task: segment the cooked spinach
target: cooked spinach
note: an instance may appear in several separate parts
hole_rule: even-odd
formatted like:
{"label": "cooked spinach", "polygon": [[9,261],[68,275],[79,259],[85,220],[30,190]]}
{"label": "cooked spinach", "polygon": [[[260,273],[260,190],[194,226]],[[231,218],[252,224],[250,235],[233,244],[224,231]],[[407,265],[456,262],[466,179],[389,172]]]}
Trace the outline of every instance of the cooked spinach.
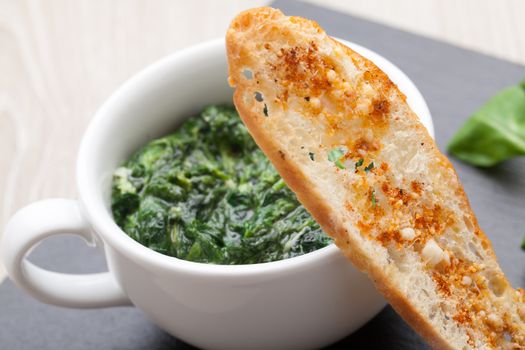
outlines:
{"label": "cooked spinach", "polygon": [[520,155],[525,155],[525,79],[521,84],[503,90],[496,95],[471,117],[454,136],[448,146],[448,151],[460,159],[477,166],[487,167],[492,166],[506,159]]}
{"label": "cooked spinach", "polygon": [[331,242],[285,184],[272,165],[257,146],[240,120],[234,108],[226,106],[209,106],[198,116],[189,119],[174,133],[151,142],[137,152],[114,173],[112,192],[112,209],[115,221],[130,237],[158,252],[190,261],[219,264],[247,264],[267,262],[298,256],[326,246]]}

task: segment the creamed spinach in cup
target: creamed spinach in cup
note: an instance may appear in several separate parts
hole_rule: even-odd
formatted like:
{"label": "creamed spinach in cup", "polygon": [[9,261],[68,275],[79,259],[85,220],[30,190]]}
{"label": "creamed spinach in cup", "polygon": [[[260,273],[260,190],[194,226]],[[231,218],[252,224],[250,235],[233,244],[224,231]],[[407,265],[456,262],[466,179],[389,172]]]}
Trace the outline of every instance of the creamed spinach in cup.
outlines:
{"label": "creamed spinach in cup", "polygon": [[189,261],[218,264],[249,264],[267,262],[284,259],[304,254],[329,245],[331,241],[287,187],[272,165],[252,139],[234,108],[227,106],[209,106],[200,115],[187,119],[173,134],[151,141],[114,172],[112,188],[112,211],[117,224],[131,237],[142,244],[158,252]]}

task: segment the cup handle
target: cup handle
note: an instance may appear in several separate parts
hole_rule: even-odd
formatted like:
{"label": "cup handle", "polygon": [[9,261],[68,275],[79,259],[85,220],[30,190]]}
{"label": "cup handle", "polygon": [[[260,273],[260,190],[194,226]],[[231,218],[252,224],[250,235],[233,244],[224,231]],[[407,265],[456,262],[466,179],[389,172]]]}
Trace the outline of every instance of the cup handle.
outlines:
{"label": "cup handle", "polygon": [[34,203],[20,210],[12,217],[7,226],[0,247],[0,254],[3,258],[4,265],[10,277],[17,285],[25,290],[34,297],[46,303],[67,307],[78,308],[94,308],[116,306],[131,305],[130,301],[110,272],[90,274],[66,274],[49,271],[41,268],[27,261],[26,257],[32,248],[48,237],[59,234],[75,234],[83,238],[89,246],[95,246],[96,238],[88,223],[83,216],[77,200],[57,199],[49,199]]}

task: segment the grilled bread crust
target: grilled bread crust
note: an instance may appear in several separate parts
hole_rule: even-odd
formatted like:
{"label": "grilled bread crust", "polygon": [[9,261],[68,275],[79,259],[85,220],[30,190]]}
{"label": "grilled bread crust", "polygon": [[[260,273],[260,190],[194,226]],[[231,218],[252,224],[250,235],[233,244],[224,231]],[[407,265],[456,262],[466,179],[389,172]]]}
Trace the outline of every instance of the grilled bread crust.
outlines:
{"label": "grilled bread crust", "polygon": [[270,8],[257,8],[240,13],[232,22],[226,36],[230,85],[235,88],[234,103],[252,136],[302,203],[350,260],[368,275],[398,313],[435,348],[470,349],[525,348],[525,298],[523,290],[512,288],[501,270],[489,241],[480,229],[454,169],[406,103],[405,97],[383,72],[371,62],[328,36],[315,22],[298,17],[287,17],[281,11]]}

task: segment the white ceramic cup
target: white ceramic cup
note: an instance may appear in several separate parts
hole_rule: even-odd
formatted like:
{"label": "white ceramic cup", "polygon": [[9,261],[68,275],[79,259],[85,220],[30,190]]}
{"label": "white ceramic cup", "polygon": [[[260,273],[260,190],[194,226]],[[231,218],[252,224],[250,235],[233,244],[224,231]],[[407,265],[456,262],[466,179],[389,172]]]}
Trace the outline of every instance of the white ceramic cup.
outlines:
{"label": "white ceramic cup", "polygon": [[[171,55],[148,67],[120,87],[98,111],[82,140],[77,165],[78,200],[50,199],[34,203],[18,211],[9,222],[1,244],[1,254],[10,277],[19,286],[41,301],[66,307],[89,308],[125,305],[135,305],[161,327],[178,338],[199,347],[219,349],[297,349],[318,348],[336,341],[349,334],[372,318],[386,304],[369,279],[350,264],[334,245],[295,258],[262,264],[227,266],[189,262],[160,254],[143,246],[126,235],[113,221],[110,206],[110,192],[112,173],[121,162],[150,140],[171,132],[188,116],[194,115],[207,105],[232,102],[232,91],[227,84],[227,66],[223,39],[194,46]],[[32,264],[25,259],[30,250],[46,237],[59,234],[76,234],[84,238],[88,244],[103,246],[110,272],[84,275],[71,275],[47,271]],[[419,91],[399,69],[382,57],[358,45],[346,43],[381,67],[407,96],[409,103],[433,134],[430,113]]]}

